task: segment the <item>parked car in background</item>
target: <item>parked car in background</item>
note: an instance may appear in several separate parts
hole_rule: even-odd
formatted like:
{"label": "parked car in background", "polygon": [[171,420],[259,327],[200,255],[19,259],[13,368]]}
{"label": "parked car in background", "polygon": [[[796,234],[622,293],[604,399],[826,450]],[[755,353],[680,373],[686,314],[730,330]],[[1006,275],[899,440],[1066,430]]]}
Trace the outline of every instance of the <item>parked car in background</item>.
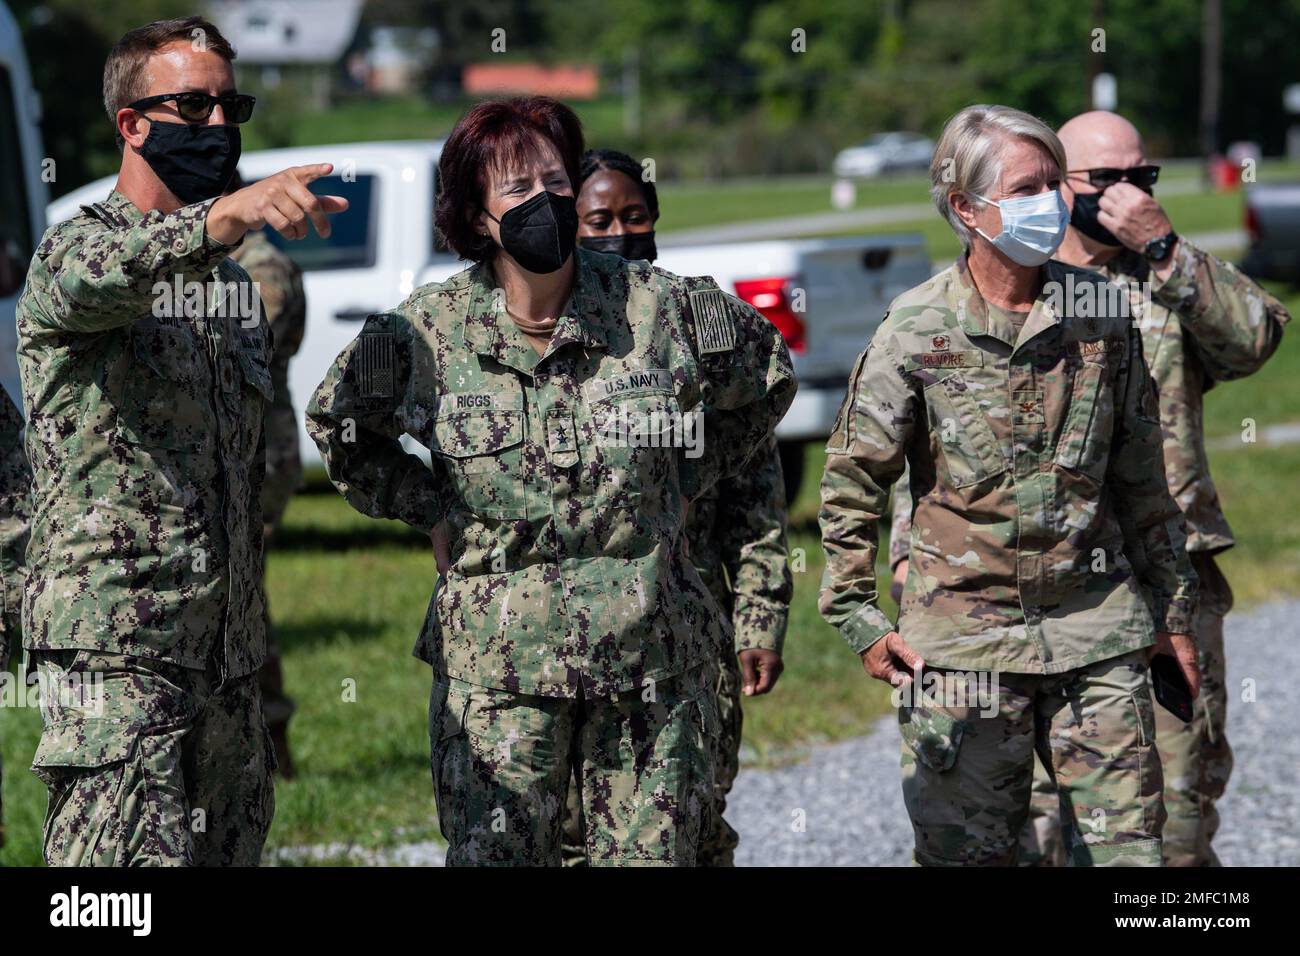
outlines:
{"label": "parked car in background", "polygon": [[[441,142],[414,141],[331,145],[251,152],[241,157],[240,172],[248,183],[289,166],[315,162],[333,162],[334,173],[311,184],[313,191],[346,196],[350,211],[333,219],[332,237],[287,242],[269,229],[270,240],[286,250],[303,268],[308,312],[305,342],[291,366],[291,390],[299,412],[301,449],[306,465],[320,460],[301,423],[306,403],[338,353],[355,337],[367,315],[394,307],[420,285],[444,280],[466,266],[439,243],[432,222]],[[804,444],[828,437],[854,362],[895,296],[930,277],[930,263],[921,234],[672,246],[662,248],[658,265],[680,275],[712,275],[721,288],[756,306],[786,337],[800,389],[777,433],[791,497],[801,484]],[[75,214],[81,204],[106,198],[115,182],[111,176],[81,188],[50,204],[50,220],[59,221]]]}
{"label": "parked car in background", "polygon": [[17,342],[15,320],[16,306],[35,247],[44,231],[47,187],[41,176],[42,151],[39,128],[39,100],[31,82],[18,25],[6,5],[0,3],[0,382],[21,410],[22,405],[16,355]]}
{"label": "parked car in background", "polygon": [[874,135],[859,145],[842,150],[835,158],[833,165],[833,173],[840,178],[872,178],[895,172],[927,170],[936,144],[924,135],[906,132],[888,132]]}
{"label": "parked car in background", "polygon": [[1245,193],[1245,225],[1250,245],[1240,267],[1248,274],[1255,278],[1300,280],[1300,183],[1266,183],[1251,186]]}

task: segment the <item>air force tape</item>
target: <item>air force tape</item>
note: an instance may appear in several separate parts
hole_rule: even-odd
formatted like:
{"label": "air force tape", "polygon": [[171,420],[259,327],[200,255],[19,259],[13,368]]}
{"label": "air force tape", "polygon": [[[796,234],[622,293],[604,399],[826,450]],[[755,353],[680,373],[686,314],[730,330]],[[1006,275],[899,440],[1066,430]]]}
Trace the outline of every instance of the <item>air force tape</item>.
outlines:
{"label": "air force tape", "polygon": [[731,351],[735,345],[735,331],[734,322],[724,295],[718,288],[692,291],[688,294],[693,315],[700,354],[711,354]]}

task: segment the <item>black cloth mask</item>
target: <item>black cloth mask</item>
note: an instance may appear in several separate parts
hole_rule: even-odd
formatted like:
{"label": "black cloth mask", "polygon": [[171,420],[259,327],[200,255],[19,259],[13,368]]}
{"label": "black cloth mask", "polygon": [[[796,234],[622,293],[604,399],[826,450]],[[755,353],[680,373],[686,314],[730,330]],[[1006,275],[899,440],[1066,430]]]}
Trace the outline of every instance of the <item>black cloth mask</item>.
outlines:
{"label": "black cloth mask", "polygon": [[629,232],[613,236],[595,236],[581,237],[578,241],[581,246],[592,251],[618,255],[625,259],[654,261],[657,257],[654,230],[644,232]]}
{"label": "black cloth mask", "polygon": [[140,149],[140,154],[167,188],[186,205],[214,198],[221,195],[229,183],[238,165],[241,153],[240,127],[236,125],[209,125],[165,122],[151,119],[149,132]]}
{"label": "black cloth mask", "polygon": [[526,270],[538,274],[549,274],[560,269],[572,254],[576,244],[578,223],[576,200],[572,197],[544,191],[511,208],[499,219],[483,211],[499,225],[501,247]]}
{"label": "black cloth mask", "polygon": [[[1083,194],[1075,193],[1070,223],[1083,234],[1104,245],[1118,247],[1124,244],[1099,222],[1100,200],[1104,190],[1098,192]],[[1149,195],[1153,194],[1150,189],[1142,189]]]}

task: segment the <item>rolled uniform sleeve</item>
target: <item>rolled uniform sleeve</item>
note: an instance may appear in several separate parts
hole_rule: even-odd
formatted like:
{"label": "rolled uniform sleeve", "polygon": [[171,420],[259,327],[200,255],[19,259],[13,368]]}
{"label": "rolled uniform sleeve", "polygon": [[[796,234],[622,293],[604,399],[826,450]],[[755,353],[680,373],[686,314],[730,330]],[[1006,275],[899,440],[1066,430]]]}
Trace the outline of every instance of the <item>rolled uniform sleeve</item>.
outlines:
{"label": "rolled uniform sleeve", "polygon": [[409,325],[399,312],[370,315],[361,333],[343,350],[315,392],[307,409],[307,429],[320,451],[331,481],[354,509],[373,517],[397,519],[427,533],[445,517],[449,498],[448,488],[420,458],[405,451],[400,444],[405,399],[410,385],[412,338]]}
{"label": "rolled uniform sleeve", "polygon": [[793,588],[792,576],[789,568],[786,529],[785,486],[775,439],[770,439],[750,461],[748,468],[741,474],[724,482],[719,500],[718,533],[720,554],[730,580],[734,599],[733,618],[736,650],[765,649],[782,652]]}
{"label": "rolled uniform sleeve", "polygon": [[1191,334],[1204,367],[1213,380],[1226,381],[1244,377],[1258,371],[1277,349],[1290,315],[1279,300],[1232,266],[1180,238],[1174,256],[1174,271],[1162,282],[1153,278],[1152,298],[1177,314],[1184,330]]}
{"label": "rolled uniform sleeve", "polygon": [[678,460],[683,494],[692,499],[722,479],[740,473],[752,453],[767,441],[793,401],[796,383],[786,343],[775,327],[753,307],[721,291],[711,278],[678,278],[675,290],[702,374],[701,401],[696,410],[702,415],[702,454],[692,458],[684,449]]}
{"label": "rolled uniform sleeve", "polygon": [[1197,579],[1186,550],[1186,533],[1182,513],[1168,491],[1163,452],[1163,440],[1153,383],[1143,356],[1141,335],[1136,328],[1130,328],[1127,358],[1117,376],[1116,391],[1122,402],[1122,414],[1117,415],[1107,479],[1108,485],[1115,490],[1116,507],[1131,562],[1150,599],[1156,630],[1192,634],[1196,608]]}
{"label": "rolled uniform sleeve", "polygon": [[34,313],[49,328],[78,332],[96,332],[127,325],[150,313],[150,305],[159,295],[155,288],[161,282],[171,289],[178,274],[192,279],[204,276],[236,247],[211,238],[206,232],[206,218],[215,199],[189,205],[166,215],[154,210],[128,228],[66,234],[53,229],[35,255],[50,274],[48,297]]}
{"label": "rolled uniform sleeve", "polygon": [[887,325],[882,325],[868,349],[859,357],[827,449],[827,462],[821,485],[821,506],[819,517],[826,562],[819,599],[820,614],[839,630],[854,652],[861,654],[895,627],[878,605],[879,594],[875,566],[879,546],[878,529],[890,497],[890,490],[904,473],[906,448],[912,436],[916,414],[914,400]]}

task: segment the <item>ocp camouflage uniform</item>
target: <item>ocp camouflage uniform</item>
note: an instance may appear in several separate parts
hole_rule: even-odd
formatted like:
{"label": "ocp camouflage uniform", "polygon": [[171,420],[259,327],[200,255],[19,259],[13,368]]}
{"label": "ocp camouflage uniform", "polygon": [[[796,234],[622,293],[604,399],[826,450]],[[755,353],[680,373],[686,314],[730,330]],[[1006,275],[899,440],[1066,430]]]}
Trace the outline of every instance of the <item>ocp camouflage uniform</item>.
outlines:
{"label": "ocp camouflage uniform", "polygon": [[[726,799],[737,777],[743,720],[739,652],[748,649],[768,649],[782,654],[793,584],[788,562],[785,492],[779,454],[773,437],[740,474],[721,481],[692,502],[686,519],[690,559],[721,609],[733,621],[734,641],[721,648],[714,687],[721,728],[713,752],[715,780],[713,812],[697,857],[699,866],[732,866],[739,836],[724,818]],[[565,864],[578,865],[587,862],[582,837],[581,802],[576,790],[571,787],[567,803],[563,848]]]}
{"label": "ocp camouflage uniform", "polygon": [[[21,637],[21,605],[25,582],[24,554],[29,533],[31,472],[23,448],[22,438],[23,418],[6,391],[0,388],[0,673],[7,668],[10,649]],[[3,801],[0,796],[0,848],[4,845]]]}
{"label": "ocp camouflage uniform", "polygon": [[[262,492],[264,552],[268,547],[290,501],[302,481],[298,425],[289,390],[288,372],[290,360],[299,351],[305,334],[306,307],[301,270],[286,253],[274,246],[262,231],[250,232],[231,256],[258,286],[263,313],[275,343],[270,368],[274,396],[265,413],[266,472]],[[287,777],[292,776],[292,764],[287,739],[287,725],[296,707],[284,690],[281,656],[271,620],[267,600],[266,628],[267,652],[259,677],[265,716],[276,750],[280,772]]]}
{"label": "ocp camouflage uniform", "polygon": [[1070,850],[1077,865],[1159,864],[1163,812],[1145,656],[1157,629],[1190,633],[1195,607],[1195,576],[1186,555],[1180,517],[1159,467],[1161,434],[1139,337],[1125,316],[1076,314],[1072,296],[1048,301],[1053,284],[1102,285],[1102,277],[1052,261],[1044,265],[1044,289],[1017,335],[1009,317],[983,302],[962,261],[897,299],[855,368],[828,450],[820,519],[827,562],[819,608],[859,655],[895,628],[879,608],[874,562],[888,494],[907,466],[915,511],[899,632],[938,675],[973,674],[996,690],[995,715],[948,697],[901,707],[904,795],[916,836],[915,860],[926,865],[1010,864],[1027,815],[1034,751],[1048,764],[1071,805]]}
{"label": "ocp camouflage uniform", "polygon": [[[785,346],[770,322],[705,279],[683,279],[635,262],[578,249],[573,292],[541,357],[505,312],[486,263],[418,290],[395,311],[372,317],[330,371],[309,405],[308,425],[335,484],[355,508],[374,517],[398,518],[425,532],[446,519],[452,565],[435,592],[416,653],[434,667],[430,709],[431,761],[440,821],[452,864],[559,864],[565,793],[577,768],[590,862],[692,865],[714,783],[707,741],[718,734],[718,718],[706,672],[731,628],[682,550],[682,496],[693,497],[740,469],[748,453],[765,442],[792,399],[795,386]],[[701,406],[704,443],[697,458],[656,428],[656,446],[616,440],[620,423],[659,426]],[[432,450],[432,468],[400,447],[403,432]]]}
{"label": "ocp camouflage uniform", "polygon": [[[44,728],[32,769],[49,787],[44,856],[49,864],[256,864],[272,816],[271,755],[255,676],[264,656],[260,490],[264,471],[262,413],[271,396],[269,336],[264,322],[248,318],[257,296],[245,272],[225,258],[231,248],[206,235],[209,200],[169,213],[141,212],[117,192],[47,232],[34,257],[17,313],[20,370],[28,416],[26,445],[34,476],[28,589],[23,606],[24,643],[41,679]],[[55,692],[79,684],[92,690],[88,697]]]}
{"label": "ocp camouflage uniform", "polygon": [[[1224,794],[1234,761],[1226,735],[1227,688],[1223,636],[1224,618],[1232,605],[1232,591],[1213,557],[1235,543],[1211,477],[1204,441],[1203,396],[1216,382],[1242,378],[1258,371],[1278,347],[1289,314],[1279,301],[1233,267],[1179,238],[1171,275],[1162,282],[1151,275],[1146,259],[1132,252],[1121,253],[1106,265],[1105,277],[1126,287],[1159,396],[1165,469],[1169,490],[1181,508],[1188,527],[1188,548],[1201,583],[1200,612],[1195,623],[1202,685],[1192,723],[1185,724],[1162,707],[1156,707],[1157,743],[1165,776],[1164,801],[1168,814],[1162,842],[1166,866],[1219,865],[1211,843],[1220,823],[1215,801]],[[1058,798],[1048,776],[1041,769],[1035,782],[1030,828],[1026,830],[1021,858],[1031,863],[1060,863]],[[1141,283],[1152,282],[1147,297]]]}

